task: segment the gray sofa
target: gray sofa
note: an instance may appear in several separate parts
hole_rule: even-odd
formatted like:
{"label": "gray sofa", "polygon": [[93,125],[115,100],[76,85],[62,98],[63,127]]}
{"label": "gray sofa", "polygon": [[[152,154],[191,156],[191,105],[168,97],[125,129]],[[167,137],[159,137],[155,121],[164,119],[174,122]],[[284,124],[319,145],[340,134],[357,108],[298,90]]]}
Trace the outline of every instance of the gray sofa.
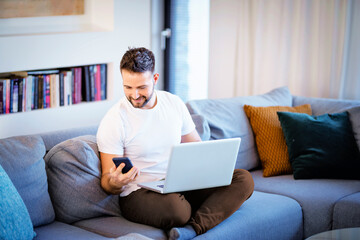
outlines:
{"label": "gray sofa", "polygon": [[[304,239],[320,232],[339,228],[360,227],[360,180],[320,179],[295,180],[292,174],[269,177],[263,177],[259,158],[253,132],[243,108],[245,104],[256,106],[298,106],[306,103],[310,104],[314,115],[349,111],[357,145],[360,147],[360,101],[352,101],[311,98],[292,96],[287,87],[281,87],[263,95],[211,100],[197,100],[188,102],[187,106],[196,124],[197,129],[203,140],[236,137],[241,137],[242,141],[239,151],[236,167],[247,169],[252,173],[255,183],[255,193],[232,216],[206,233],[194,239]],[[35,239],[167,239],[166,233],[162,230],[128,221],[122,217],[118,204],[118,196],[109,196],[100,188],[100,165],[95,135],[97,130],[97,126],[85,128],[73,129],[42,134],[0,139],[0,164],[12,182],[26,207],[31,224],[36,234]],[[17,212],[9,207],[2,216],[14,221],[12,230],[16,230]],[[2,208],[7,205],[0,204]]]}

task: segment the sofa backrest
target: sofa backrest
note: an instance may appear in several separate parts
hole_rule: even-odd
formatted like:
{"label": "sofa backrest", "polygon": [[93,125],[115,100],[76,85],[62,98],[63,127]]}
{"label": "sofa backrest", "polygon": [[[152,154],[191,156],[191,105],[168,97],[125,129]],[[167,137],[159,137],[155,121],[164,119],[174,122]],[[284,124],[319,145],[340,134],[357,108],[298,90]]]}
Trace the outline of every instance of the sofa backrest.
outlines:
{"label": "sofa backrest", "polygon": [[[260,163],[253,134],[252,129],[243,108],[245,104],[255,106],[292,106],[292,97],[288,87],[282,87],[273,90],[263,95],[240,97],[221,99],[215,99],[193,100],[186,103],[189,110],[190,114],[197,114],[203,116],[205,120],[203,123],[209,125],[210,133],[210,139],[215,139],[240,137],[242,140],[237,159],[236,168],[240,168],[250,170],[259,167]],[[206,128],[204,127],[196,126],[199,128]]]}
{"label": "sofa backrest", "polygon": [[307,97],[297,96],[293,96],[293,106],[297,106],[305,104],[310,104],[311,106],[313,115],[317,115],[315,116],[322,115],[328,113],[337,113],[349,110],[349,109],[360,106],[360,101],[354,100],[342,100],[338,99],[318,98]]}

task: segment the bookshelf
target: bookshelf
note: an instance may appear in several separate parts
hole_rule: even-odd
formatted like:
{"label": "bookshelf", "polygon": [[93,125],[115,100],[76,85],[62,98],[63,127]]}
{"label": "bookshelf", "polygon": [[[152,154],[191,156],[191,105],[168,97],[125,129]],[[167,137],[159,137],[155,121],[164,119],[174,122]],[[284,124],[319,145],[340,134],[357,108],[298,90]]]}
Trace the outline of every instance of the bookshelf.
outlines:
{"label": "bookshelf", "polygon": [[[69,26],[75,21],[69,21],[68,27],[62,28],[66,18],[58,17],[50,18],[44,17],[41,23],[50,22],[47,26],[36,27],[40,20],[29,18],[27,24],[38,30],[33,31],[20,24],[16,33],[11,31],[13,24],[8,23],[4,29],[0,19],[0,73],[54,69],[84,66],[106,63],[107,67],[107,89],[106,100],[86,102],[64,106],[0,115],[0,138],[30,134],[35,134],[65,129],[98,125],[106,112],[123,96],[122,83],[119,67],[121,57],[129,47],[140,46],[151,47],[151,0],[110,0],[98,1],[92,0],[91,2],[100,6],[92,6],[95,16],[89,16],[90,21],[84,20],[83,24],[92,23],[92,27],[81,28],[82,24],[77,29]],[[109,28],[102,27],[96,19],[109,19],[113,18]],[[137,12],[137,17],[133,18],[133,12]],[[133,19],[129,25],[128,19]],[[56,21],[60,21],[58,27]]]}
{"label": "bookshelf", "polygon": [[89,102],[106,100],[107,96],[107,64],[93,64],[95,65],[77,66],[69,67],[69,68],[37,70],[33,71],[27,71],[11,73],[7,73],[0,75],[0,114],[9,114],[21,112],[27,112],[35,110],[69,106],[83,102]]}

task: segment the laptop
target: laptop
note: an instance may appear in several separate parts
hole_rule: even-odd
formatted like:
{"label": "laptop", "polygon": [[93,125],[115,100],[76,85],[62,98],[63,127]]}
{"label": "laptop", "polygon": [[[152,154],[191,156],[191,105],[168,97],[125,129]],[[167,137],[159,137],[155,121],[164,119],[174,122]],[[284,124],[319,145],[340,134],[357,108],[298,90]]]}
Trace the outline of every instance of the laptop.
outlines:
{"label": "laptop", "polygon": [[166,175],[165,179],[160,181],[139,183],[138,186],[163,194],[209,188],[230,185],[231,182],[240,145],[241,138],[232,138],[228,139],[212,140],[208,141],[184,143],[172,147]]}

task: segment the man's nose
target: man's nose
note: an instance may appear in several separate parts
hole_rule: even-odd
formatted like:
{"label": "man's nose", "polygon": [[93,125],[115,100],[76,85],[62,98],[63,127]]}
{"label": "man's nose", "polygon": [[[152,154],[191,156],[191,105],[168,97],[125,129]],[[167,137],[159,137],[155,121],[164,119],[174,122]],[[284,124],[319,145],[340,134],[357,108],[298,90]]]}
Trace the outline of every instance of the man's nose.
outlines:
{"label": "man's nose", "polygon": [[133,92],[133,97],[134,99],[138,99],[140,96],[138,89],[135,89]]}

